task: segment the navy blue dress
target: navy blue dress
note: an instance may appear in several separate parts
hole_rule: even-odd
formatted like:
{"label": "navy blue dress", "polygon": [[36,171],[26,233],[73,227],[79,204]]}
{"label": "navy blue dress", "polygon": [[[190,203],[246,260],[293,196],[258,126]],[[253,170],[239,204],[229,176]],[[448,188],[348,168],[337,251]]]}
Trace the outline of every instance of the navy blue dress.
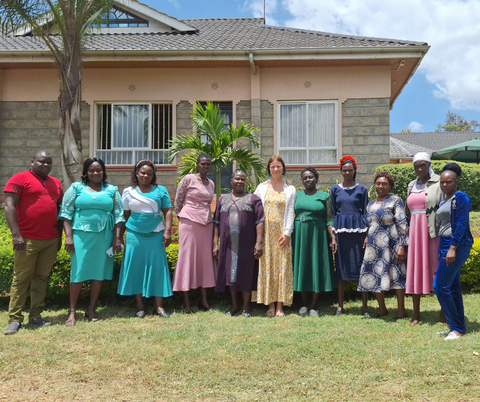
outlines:
{"label": "navy blue dress", "polygon": [[366,209],[368,202],[368,193],[366,187],[361,184],[356,184],[352,187],[344,188],[337,184],[331,188],[330,195],[334,222],[333,227],[335,231],[337,240],[338,250],[335,256],[336,280],[358,280],[363,259],[364,252],[363,247],[364,242],[368,229],[365,218]]}

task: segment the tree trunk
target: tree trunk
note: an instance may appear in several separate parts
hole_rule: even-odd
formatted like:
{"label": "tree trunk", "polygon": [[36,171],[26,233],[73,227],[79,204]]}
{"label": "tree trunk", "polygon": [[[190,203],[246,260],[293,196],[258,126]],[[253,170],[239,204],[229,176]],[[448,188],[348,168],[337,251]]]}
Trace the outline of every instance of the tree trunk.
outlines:
{"label": "tree trunk", "polygon": [[216,195],[217,203],[221,195],[221,171],[217,171],[219,172],[216,172]]}

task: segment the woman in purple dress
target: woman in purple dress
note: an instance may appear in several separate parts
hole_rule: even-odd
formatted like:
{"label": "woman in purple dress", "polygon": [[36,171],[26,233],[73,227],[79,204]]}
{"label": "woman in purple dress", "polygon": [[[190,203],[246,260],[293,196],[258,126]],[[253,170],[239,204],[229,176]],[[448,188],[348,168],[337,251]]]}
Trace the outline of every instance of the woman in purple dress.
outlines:
{"label": "woman in purple dress", "polygon": [[257,290],[258,260],[263,254],[264,220],[265,220],[264,211],[261,200],[258,196],[245,191],[246,175],[242,170],[238,169],[233,172],[231,180],[232,192],[221,197],[217,204],[214,219],[214,229],[213,252],[214,257],[218,258],[218,269],[216,287],[216,292],[224,292],[226,285],[230,289],[232,304],[231,309],[226,312],[227,315],[234,316],[240,311],[237,300],[237,292],[243,292],[243,317],[251,317],[249,306],[251,291]]}
{"label": "woman in purple dress", "polygon": [[186,175],[180,182],[177,189],[175,204],[175,211],[179,221],[179,254],[174,274],[173,291],[183,291],[183,303],[184,313],[192,314],[189,297],[189,290],[199,288],[201,289],[201,298],[198,302],[198,309],[204,311],[210,310],[207,298],[207,288],[215,287],[215,262],[212,255],[213,229],[213,222],[211,210],[211,204],[215,191],[214,183],[207,176],[211,168],[211,159],[209,155],[202,154],[198,157],[197,162],[198,173]]}
{"label": "woman in purple dress", "polygon": [[[334,315],[338,316],[344,313],[343,302],[344,304],[344,297],[345,281],[358,281],[364,253],[363,247],[368,229],[365,219],[366,207],[368,203],[368,193],[365,186],[355,182],[357,166],[356,162],[352,156],[346,156],[340,160],[340,170],[344,178],[343,182],[332,187],[330,194],[334,223],[334,231],[336,235],[337,245],[337,251],[335,255],[335,263],[339,306]],[[363,313],[366,313],[368,293],[362,293],[363,309]]]}

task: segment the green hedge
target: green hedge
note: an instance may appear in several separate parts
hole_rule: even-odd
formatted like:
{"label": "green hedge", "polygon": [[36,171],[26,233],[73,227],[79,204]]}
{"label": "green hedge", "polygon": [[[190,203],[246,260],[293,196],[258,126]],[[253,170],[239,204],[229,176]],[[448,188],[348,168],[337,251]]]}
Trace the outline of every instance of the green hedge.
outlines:
{"label": "green hedge", "polygon": [[[459,180],[459,189],[467,194],[471,200],[473,210],[480,210],[480,165],[475,165],[453,161],[441,161],[433,160],[431,166],[433,171],[440,175],[444,166],[450,162],[456,162],[462,167],[462,175]],[[409,163],[405,164],[384,165],[377,167],[375,172],[386,171],[390,173],[394,178],[395,182],[395,188],[390,192],[400,197],[406,201],[408,184],[413,180],[417,178],[413,167],[413,163]]]}

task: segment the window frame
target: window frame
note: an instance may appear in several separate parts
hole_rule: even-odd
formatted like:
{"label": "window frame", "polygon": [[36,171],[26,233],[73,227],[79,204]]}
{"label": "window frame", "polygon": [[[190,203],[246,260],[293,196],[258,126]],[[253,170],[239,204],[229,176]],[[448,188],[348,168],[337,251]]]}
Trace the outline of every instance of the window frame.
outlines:
{"label": "window frame", "polygon": [[[174,139],[174,118],[175,120],[173,102],[170,101],[146,102],[133,101],[115,102],[102,101],[94,103],[95,107],[95,113],[94,120],[95,118],[94,131],[94,156],[97,152],[108,151],[134,151],[132,152],[140,151],[167,151],[170,149],[155,149],[151,147],[118,147],[114,146],[115,141],[114,136],[114,123],[113,125],[114,118],[114,114],[113,112],[114,106],[129,105],[127,106],[134,105],[148,106],[148,116],[149,120],[148,129],[148,143],[153,144],[152,134],[153,136],[152,124],[153,126],[152,111],[154,105],[171,105],[172,123],[170,128],[171,132],[171,138]],[[110,116],[111,140],[112,145],[110,149],[100,149],[98,144],[99,140],[98,136],[99,122],[99,108],[104,105],[110,105],[112,112]],[[105,164],[108,166],[131,167],[131,164],[120,164]],[[175,164],[156,164],[159,166],[170,167],[175,166]],[[133,159],[135,162],[135,153]]]}
{"label": "window frame", "polygon": [[[289,166],[306,166],[310,165],[321,166],[330,166],[339,162],[339,126],[338,117],[339,113],[338,100],[304,100],[300,101],[277,101],[277,152],[280,156],[282,151],[306,151],[306,163],[296,164],[286,164]],[[310,147],[308,144],[309,135],[308,128],[308,118],[309,104],[334,104],[334,134],[335,146],[324,146]],[[280,120],[281,114],[280,110],[282,105],[302,105],[300,104],[306,105],[306,119],[305,123],[307,128],[306,138],[307,144],[305,147],[281,147],[281,122]],[[310,162],[310,150],[336,150],[336,162],[316,163]]]}

